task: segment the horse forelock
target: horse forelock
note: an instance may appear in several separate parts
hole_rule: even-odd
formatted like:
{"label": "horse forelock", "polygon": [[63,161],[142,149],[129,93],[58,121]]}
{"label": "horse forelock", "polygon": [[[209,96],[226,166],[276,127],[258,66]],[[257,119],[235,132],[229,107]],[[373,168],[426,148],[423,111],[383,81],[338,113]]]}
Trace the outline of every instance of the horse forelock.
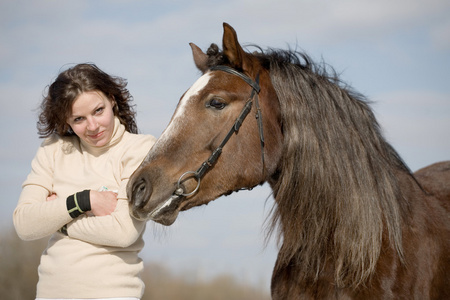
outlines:
{"label": "horse forelock", "polygon": [[324,64],[320,65],[314,64],[308,56],[290,51],[274,51],[266,54],[259,54],[260,59],[270,61],[270,75],[281,109],[284,140],[280,179],[272,186],[276,203],[272,213],[271,234],[278,228],[282,245],[279,256],[279,264],[295,263],[301,265],[305,278],[316,280],[319,273],[331,260],[338,286],[357,286],[365,281],[374,271],[380,252],[383,233],[387,234],[392,247],[402,256],[401,218],[406,206],[395,174],[399,171],[409,173],[408,169],[397,154],[382,136],[377,122],[366,100],[341,82],[335,72]]}

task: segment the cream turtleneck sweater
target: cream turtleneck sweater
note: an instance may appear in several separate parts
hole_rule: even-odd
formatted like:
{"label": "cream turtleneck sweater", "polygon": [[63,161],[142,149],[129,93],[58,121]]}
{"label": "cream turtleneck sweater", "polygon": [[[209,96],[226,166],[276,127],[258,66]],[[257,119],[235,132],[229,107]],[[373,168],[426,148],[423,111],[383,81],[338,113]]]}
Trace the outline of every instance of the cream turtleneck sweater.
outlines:
{"label": "cream turtleneck sweater", "polygon": [[[128,179],[141,162],[155,141],[154,136],[130,134],[116,117],[113,136],[108,144],[102,147],[94,147],[85,143],[75,136],[69,137],[61,137],[53,136],[44,140],[32,162],[32,170],[23,184],[21,195],[13,216],[14,224],[18,235],[25,240],[39,239],[51,235],[47,248],[42,255],[38,273],[37,298],[84,298],[143,297],[144,285],[139,276],[143,269],[143,262],[137,255],[144,245],[142,235],[145,228],[145,222],[140,222],[132,218],[129,214],[126,191]],[[102,187],[119,191],[117,207],[111,215],[99,217],[82,215],[72,220],[67,211],[66,200],[68,196],[85,189],[98,190]],[[68,237],[57,231],[67,223]],[[51,201],[45,201],[51,193],[57,193],[58,199]]]}

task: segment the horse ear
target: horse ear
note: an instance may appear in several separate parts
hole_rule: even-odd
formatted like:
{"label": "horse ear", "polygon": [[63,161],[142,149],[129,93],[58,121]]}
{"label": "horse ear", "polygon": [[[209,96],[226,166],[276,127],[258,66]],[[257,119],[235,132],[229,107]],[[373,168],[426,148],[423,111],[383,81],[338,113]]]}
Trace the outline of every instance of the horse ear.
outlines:
{"label": "horse ear", "polygon": [[204,73],[205,72],[208,70],[207,63],[208,57],[199,47],[192,43],[188,44],[190,45],[192,50],[193,56],[194,61],[197,68]]}
{"label": "horse ear", "polygon": [[224,30],[223,39],[223,53],[228,59],[231,64],[231,66],[237,69],[244,69],[244,59],[245,53],[238,41],[236,32],[228,23],[223,23]]}

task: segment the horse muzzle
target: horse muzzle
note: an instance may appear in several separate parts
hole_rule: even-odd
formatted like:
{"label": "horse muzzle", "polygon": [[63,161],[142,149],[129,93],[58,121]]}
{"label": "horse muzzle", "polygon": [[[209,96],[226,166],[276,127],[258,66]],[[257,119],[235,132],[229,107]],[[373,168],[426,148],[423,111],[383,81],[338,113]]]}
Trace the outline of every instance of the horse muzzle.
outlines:
{"label": "horse muzzle", "polygon": [[138,172],[131,177],[127,187],[127,193],[129,201],[129,210],[131,216],[140,221],[146,221],[151,220],[166,225],[170,225],[175,221],[178,214],[177,207],[181,201],[180,197],[174,197],[167,193],[167,196],[160,197],[160,199],[168,199],[161,201],[154,200],[154,188],[149,176],[146,176],[145,172]]}

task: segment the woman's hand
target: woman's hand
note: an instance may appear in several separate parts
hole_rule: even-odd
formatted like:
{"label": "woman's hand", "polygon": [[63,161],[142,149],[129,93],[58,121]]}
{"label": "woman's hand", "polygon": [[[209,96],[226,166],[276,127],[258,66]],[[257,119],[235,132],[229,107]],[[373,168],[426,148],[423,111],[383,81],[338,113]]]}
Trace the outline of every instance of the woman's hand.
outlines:
{"label": "woman's hand", "polygon": [[90,190],[90,195],[91,213],[96,216],[103,216],[110,215],[115,209],[118,201],[117,197],[117,193],[112,192],[108,191],[99,192],[94,190]]}
{"label": "woman's hand", "polygon": [[56,199],[57,197],[56,193],[54,193],[50,194],[47,198],[46,201],[52,201]]}

